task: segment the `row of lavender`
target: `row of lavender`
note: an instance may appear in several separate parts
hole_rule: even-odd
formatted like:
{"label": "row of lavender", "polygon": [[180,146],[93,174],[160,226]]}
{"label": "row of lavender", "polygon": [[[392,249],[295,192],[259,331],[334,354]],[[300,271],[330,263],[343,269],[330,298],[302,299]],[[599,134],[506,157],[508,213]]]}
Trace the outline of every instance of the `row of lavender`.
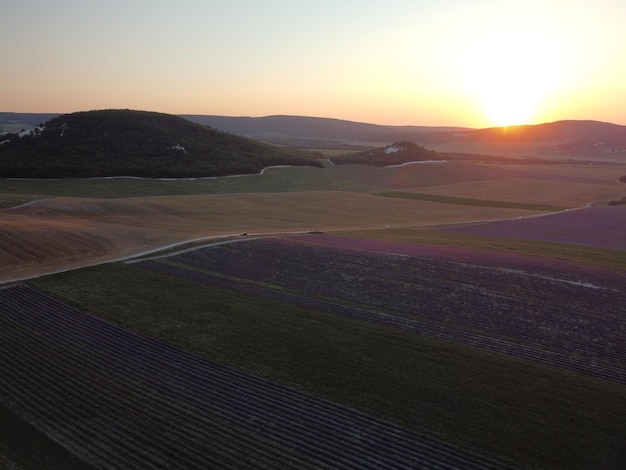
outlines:
{"label": "row of lavender", "polygon": [[91,316],[28,287],[19,285],[0,290],[0,400],[86,461],[103,468],[492,468],[500,465],[359,413],[221,366],[162,342],[132,333],[104,320]]}
{"label": "row of lavender", "polygon": [[623,382],[626,359],[626,318],[623,301],[626,293],[618,277],[597,279],[578,266],[574,271],[569,265],[523,269],[518,260],[512,264],[503,259],[455,259],[433,256],[410,256],[394,252],[393,244],[380,244],[381,252],[359,251],[308,243],[306,238],[294,239],[261,239],[217,246],[185,253],[169,259],[197,269],[223,274],[250,282],[290,289],[302,296],[325,300],[335,304],[348,303],[362,305],[365,310],[386,313],[397,323],[403,318],[420,325],[419,331],[428,335],[429,329],[439,331],[438,336],[458,337],[458,341],[474,344],[478,335],[483,345],[497,342],[509,355],[517,350],[525,356],[528,349],[536,351],[537,360],[559,357],[563,367]]}
{"label": "row of lavender", "polygon": [[[529,360],[620,383],[626,384],[626,369],[618,364],[608,361],[600,361],[579,351],[571,350],[570,345],[562,341],[549,348],[515,339],[485,333],[485,331],[461,329],[453,325],[396,316],[379,311],[361,308],[305,295],[277,290],[249,283],[162,263],[146,261],[140,264],[141,268],[217,287],[241,291],[256,296],[273,299],[346,317],[437,338],[448,340],[518,358]],[[591,349],[601,349],[601,346],[595,345]]]}

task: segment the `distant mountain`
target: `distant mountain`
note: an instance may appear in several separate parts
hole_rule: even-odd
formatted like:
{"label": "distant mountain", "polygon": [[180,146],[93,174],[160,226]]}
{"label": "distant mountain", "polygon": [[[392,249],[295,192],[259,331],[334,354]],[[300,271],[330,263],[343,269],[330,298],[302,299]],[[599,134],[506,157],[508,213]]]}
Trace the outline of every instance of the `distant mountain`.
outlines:
{"label": "distant mountain", "polygon": [[437,143],[474,144],[478,143],[499,144],[527,149],[534,149],[542,153],[578,155],[600,155],[616,157],[620,160],[626,158],[626,126],[597,121],[583,120],[565,120],[535,125],[524,125],[505,127],[497,127],[452,133],[442,133],[425,135],[417,142],[433,144]]}
{"label": "distant mountain", "polygon": [[40,113],[22,113],[0,112],[0,136],[7,132],[21,132],[19,131],[32,128],[53,118],[58,116],[60,114]]}
{"label": "distant mountain", "polygon": [[[226,132],[281,146],[325,150],[370,150],[401,141],[410,141],[429,148],[444,152],[502,155],[511,156],[512,153],[534,155],[588,156],[595,155],[595,159],[605,159],[626,161],[626,126],[587,120],[567,120],[541,124],[480,129],[456,127],[406,126],[388,126],[326,118],[298,116],[235,117],[206,115],[180,115],[185,119]],[[18,132],[21,124],[31,123],[31,127],[42,121],[42,115],[35,115],[12,113],[0,113],[0,130],[10,124]]]}
{"label": "distant mountain", "polygon": [[[460,149],[466,142],[474,152],[477,143],[499,143],[507,145],[507,152],[516,148],[525,151],[534,148],[545,153],[580,154],[611,154],[626,157],[626,126],[596,121],[567,120],[544,124],[476,129],[456,127],[400,126],[385,126],[334,119],[294,116],[240,117],[184,115],[187,119],[209,125],[221,130],[273,143],[301,148],[353,150],[368,150],[399,141],[411,141],[430,148],[439,147],[449,149],[450,144]],[[494,149],[492,144],[486,148]]]}
{"label": "distant mountain", "polygon": [[626,126],[596,121],[584,120],[565,120],[535,125],[524,125],[505,127],[498,127],[474,130],[465,133],[464,139],[485,141],[490,140],[526,142],[537,142],[554,140],[567,141],[575,141],[581,143],[613,145],[626,145]]}
{"label": "distant mountain", "polygon": [[256,173],[265,167],[275,165],[305,165],[322,166],[312,153],[262,143],[207,127],[176,116],[142,111],[120,110],[102,110],[76,113],[58,116],[41,125],[23,132],[4,136],[0,144],[0,177],[88,177],[111,176],[174,177],[198,177]]}
{"label": "distant mountain", "polygon": [[234,117],[203,115],[181,115],[186,119],[213,127],[220,130],[278,144],[302,148],[351,149],[366,149],[381,143],[389,143],[402,140],[413,140],[419,135],[426,133],[453,132],[462,132],[469,129],[461,127],[403,126],[390,126],[380,125],[327,118],[283,115],[260,117]]}

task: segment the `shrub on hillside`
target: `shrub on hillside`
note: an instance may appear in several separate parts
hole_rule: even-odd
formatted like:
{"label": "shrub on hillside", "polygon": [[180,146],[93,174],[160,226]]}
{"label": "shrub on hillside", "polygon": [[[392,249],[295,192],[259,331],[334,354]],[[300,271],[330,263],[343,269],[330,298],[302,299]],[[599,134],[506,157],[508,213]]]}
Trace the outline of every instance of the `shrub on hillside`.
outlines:
{"label": "shrub on hillside", "polygon": [[437,160],[443,159],[437,152],[427,149],[413,142],[407,141],[400,141],[388,146],[356,153],[345,154],[332,158],[333,163],[338,164],[358,164],[369,165],[379,167],[402,164],[416,161]]}

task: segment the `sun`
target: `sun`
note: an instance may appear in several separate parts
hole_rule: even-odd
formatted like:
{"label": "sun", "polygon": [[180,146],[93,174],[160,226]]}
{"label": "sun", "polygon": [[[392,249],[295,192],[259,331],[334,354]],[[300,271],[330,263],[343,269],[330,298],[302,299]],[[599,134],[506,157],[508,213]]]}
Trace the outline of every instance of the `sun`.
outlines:
{"label": "sun", "polygon": [[470,38],[462,49],[463,57],[461,62],[463,70],[462,79],[468,92],[472,95],[482,109],[477,111],[493,126],[507,126],[527,123],[537,117],[537,113],[543,103],[562,81],[562,65],[558,37],[552,36],[550,31],[533,30],[514,23],[506,22],[477,32]]}
{"label": "sun", "polygon": [[495,85],[490,89],[484,91],[481,101],[487,118],[495,126],[509,126],[523,124],[527,123],[533,119],[541,100],[542,94],[541,90],[536,87],[529,87],[524,83],[517,83],[509,79]]}

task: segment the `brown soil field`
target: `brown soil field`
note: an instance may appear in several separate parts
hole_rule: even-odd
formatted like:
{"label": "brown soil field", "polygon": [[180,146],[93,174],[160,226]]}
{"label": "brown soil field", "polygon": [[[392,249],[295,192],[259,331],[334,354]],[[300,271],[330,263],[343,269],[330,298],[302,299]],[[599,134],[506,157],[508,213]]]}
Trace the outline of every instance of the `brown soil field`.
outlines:
{"label": "brown soil field", "polygon": [[[626,167],[619,165],[527,165],[493,164],[474,164],[466,167],[468,171],[464,180],[452,182],[444,181],[428,185],[420,184],[414,187],[403,187],[403,191],[440,195],[533,204],[545,204],[572,208],[584,206],[592,202],[607,201],[620,198],[626,194],[626,185],[618,181],[626,172]],[[413,168],[405,171],[414,171],[419,169]]]}
{"label": "brown soil field", "polygon": [[[420,163],[400,167],[374,168],[347,166],[333,168],[336,173],[347,179],[379,188],[425,192],[424,187],[437,191],[437,187],[441,186],[443,191],[454,188],[457,184],[470,185],[476,183],[486,191],[490,190],[492,184],[495,185],[494,194],[500,194],[497,189],[502,187],[502,181],[521,180],[547,186],[551,184],[564,183],[572,183],[571,188],[563,188],[568,194],[579,184],[592,197],[584,203],[599,201],[608,193],[626,193],[626,185],[619,182],[619,178],[626,175],[626,165],[517,164],[478,163],[466,161],[451,161],[434,163]],[[521,202],[534,201],[533,186],[526,188],[522,187],[510,197],[519,197]],[[590,186],[600,190],[597,194],[587,191]],[[553,192],[559,192],[560,188],[555,188]],[[507,192],[502,192],[504,198]],[[483,195],[482,199],[489,199]],[[453,196],[458,194],[445,194]]]}
{"label": "brown soil field", "polygon": [[426,226],[470,220],[491,220],[529,215],[531,211],[455,205],[396,199],[338,191],[315,191],[298,193],[272,193],[134,198],[110,200],[71,198],[51,198],[0,211],[0,282],[89,265],[122,258],[185,241],[204,237],[275,232],[319,231],[410,226]]}
{"label": "brown soil field", "polygon": [[414,192],[449,196],[513,202],[521,202],[529,204],[544,204],[571,208],[584,206],[594,201],[607,201],[619,198],[626,194],[626,186],[618,183],[612,184],[597,184],[561,181],[555,181],[513,177],[499,180],[489,181],[486,185],[485,181],[476,181],[422,188],[414,188],[408,191]]}
{"label": "brown soil field", "polygon": [[560,148],[563,143],[558,140],[546,140],[548,141],[526,142],[471,141],[455,142],[423,142],[424,147],[443,153],[453,153],[502,156],[512,158],[532,158],[567,159],[571,157],[582,160],[588,160],[600,162],[613,162],[624,163],[623,155],[607,154],[582,149],[573,155],[570,151]]}

